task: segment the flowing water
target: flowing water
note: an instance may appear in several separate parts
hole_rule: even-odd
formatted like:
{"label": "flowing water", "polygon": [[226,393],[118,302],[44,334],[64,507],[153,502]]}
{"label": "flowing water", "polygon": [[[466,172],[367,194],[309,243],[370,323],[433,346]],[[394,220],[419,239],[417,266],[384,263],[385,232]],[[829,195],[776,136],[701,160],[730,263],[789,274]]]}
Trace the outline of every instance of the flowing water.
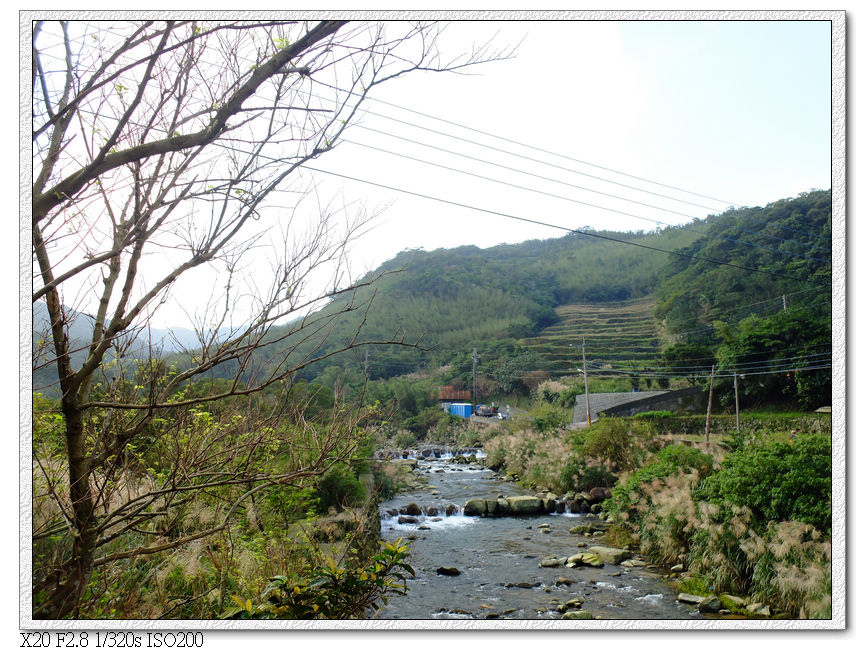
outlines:
{"label": "flowing water", "polygon": [[[702,617],[695,610],[676,601],[677,592],[649,570],[611,565],[601,567],[539,568],[541,559],[549,555],[568,556],[588,549],[575,546],[580,540],[591,546],[604,544],[598,539],[568,533],[573,526],[598,520],[587,514],[560,514],[496,517],[465,517],[461,507],[469,498],[492,498],[531,494],[480,465],[456,465],[443,455],[442,459],[419,459],[416,470],[429,480],[424,489],[407,492],[381,504],[382,539],[408,538],[412,541],[410,560],[417,576],[408,582],[408,596],[394,596],[376,618],[383,619],[561,619],[557,606],[575,598],[584,601],[580,609],[600,619],[689,619]],[[412,502],[438,508],[438,516],[417,516],[417,523],[400,523],[386,511],[401,508]],[[452,576],[437,574],[438,567],[456,567],[461,574]],[[460,505],[460,513],[445,517],[447,504]]]}

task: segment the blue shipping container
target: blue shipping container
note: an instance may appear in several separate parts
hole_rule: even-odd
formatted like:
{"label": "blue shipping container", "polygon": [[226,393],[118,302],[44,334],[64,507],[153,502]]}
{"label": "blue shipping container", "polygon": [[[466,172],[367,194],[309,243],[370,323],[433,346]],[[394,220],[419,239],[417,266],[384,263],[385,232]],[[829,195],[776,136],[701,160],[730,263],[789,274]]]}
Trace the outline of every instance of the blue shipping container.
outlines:
{"label": "blue shipping container", "polygon": [[472,411],[472,405],[469,403],[452,403],[450,406],[450,414],[458,417],[467,418],[471,417]]}

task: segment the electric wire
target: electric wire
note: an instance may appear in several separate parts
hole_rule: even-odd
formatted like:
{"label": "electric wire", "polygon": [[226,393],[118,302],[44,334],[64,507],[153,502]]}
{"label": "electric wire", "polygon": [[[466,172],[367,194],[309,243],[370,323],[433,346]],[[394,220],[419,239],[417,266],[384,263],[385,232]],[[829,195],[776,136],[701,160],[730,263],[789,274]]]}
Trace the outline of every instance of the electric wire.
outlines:
{"label": "electric wire", "polygon": [[[765,270],[754,268],[695,255],[691,255],[677,251],[672,251],[630,241],[619,239],[594,232],[557,225],[535,219],[531,219],[449,200],[364,179],[353,177],[335,172],[304,165],[307,170],[361,183],[451,205],[528,223],[544,226],[572,233],[630,245],[646,249],[678,256],[763,274],[790,280],[830,287],[829,283],[824,283]],[[620,211],[590,204],[585,204],[594,207],[599,207],[606,210],[632,216]]]}
{"label": "electric wire", "polygon": [[[571,187],[635,203],[695,220],[703,218],[673,210],[640,202],[543,176],[436,146],[356,123],[353,127],[377,133],[423,147],[432,149],[539,178]],[[677,198],[609,180],[603,178],[522,155],[435,130],[387,116],[367,111],[367,113],[379,117],[448,137],[519,158],[559,169],[655,196],[715,211],[707,206],[683,201]],[[767,232],[742,229],[746,233],[792,243],[804,247],[810,247],[826,251],[831,251],[824,247],[790,238],[780,237]],[[364,146],[370,146],[343,138],[341,140]],[[388,150],[380,150],[389,153],[394,153]]]}
{"label": "electric wire", "polygon": [[[736,208],[745,208],[746,206],[689,190],[649,179],[579,159],[495,134],[439,117],[392,103],[374,97],[368,96],[363,99],[382,104],[453,126],[549,155],[617,174],[637,180],[703,198]],[[316,80],[319,84],[331,89],[351,95],[363,97],[360,93],[344,89]],[[779,228],[813,237],[813,233],[788,227],[778,226]],[[423,127],[416,127],[458,139],[463,139],[455,136]],[[474,143],[512,155],[519,155],[508,151],[499,149],[478,143]],[[537,163],[560,167],[544,161],[531,159]],[[685,203],[689,202],[667,196],[667,198]],[[614,183],[614,181],[597,177],[599,180]],[[708,209],[714,209],[698,204],[690,204]],[[577,173],[582,173],[571,169],[559,167]],[[389,119],[400,122],[397,118],[385,117]],[[630,187],[639,191],[649,191],[638,188]],[[368,110],[368,114],[381,116]],[[402,122],[409,125],[416,126],[408,122]],[[820,236],[821,240],[829,237]]]}
{"label": "electric wire", "polygon": [[[517,189],[538,194],[557,199],[605,210],[610,210],[629,217],[694,233],[710,238],[719,238],[733,243],[745,245],[786,255],[790,255],[814,261],[827,263],[829,259],[813,257],[792,251],[787,251],[721,235],[715,234],[681,225],[673,224],[654,218],[626,213],[576,199],[486,176],[397,152],[367,144],[342,138],[343,142],[366,148],[426,165],[504,185]],[[657,206],[591,189],[565,183],[572,187],[604,196],[658,210],[670,212],[684,216],[690,216]],[[526,172],[519,172],[554,182],[558,181]]]}

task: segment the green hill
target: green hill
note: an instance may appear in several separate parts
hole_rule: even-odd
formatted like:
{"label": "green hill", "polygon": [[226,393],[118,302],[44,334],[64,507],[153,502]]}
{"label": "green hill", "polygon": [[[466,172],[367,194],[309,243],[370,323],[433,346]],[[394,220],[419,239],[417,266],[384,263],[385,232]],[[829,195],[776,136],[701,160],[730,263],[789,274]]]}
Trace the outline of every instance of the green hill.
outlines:
{"label": "green hill", "polygon": [[[405,251],[379,268],[375,274],[386,274],[370,286],[331,302],[322,313],[334,314],[354,303],[356,311],[339,317],[323,350],[334,349],[352,339],[363,317],[365,338],[375,340],[404,335],[409,342],[421,337],[427,351],[379,347],[370,351],[369,369],[372,379],[403,374],[424,366],[435,367],[458,361],[475,347],[486,349],[487,356],[519,345],[519,340],[533,337],[558,323],[568,312],[557,308],[576,303],[618,303],[650,297],[660,281],[661,270],[667,262],[667,254],[586,235],[574,234],[556,239],[538,240],[483,249],[473,246],[427,252],[415,250]],[[671,250],[693,243],[699,235],[677,227],[653,233],[628,233],[598,232],[603,236]],[[358,355],[343,355],[335,359],[346,373],[357,372],[362,364]]]}

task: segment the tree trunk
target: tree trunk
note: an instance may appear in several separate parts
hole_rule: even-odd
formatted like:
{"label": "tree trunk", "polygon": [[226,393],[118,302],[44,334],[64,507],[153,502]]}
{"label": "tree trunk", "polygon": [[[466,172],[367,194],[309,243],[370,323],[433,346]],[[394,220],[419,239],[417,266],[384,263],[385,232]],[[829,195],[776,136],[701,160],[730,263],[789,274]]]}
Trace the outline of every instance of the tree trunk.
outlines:
{"label": "tree trunk", "polygon": [[56,571],[50,584],[51,593],[47,601],[38,611],[34,611],[34,618],[58,619],[77,615],[78,605],[89,580],[92,571],[94,538],[93,501],[89,481],[90,470],[83,444],[84,433],[82,414],[72,403],[75,398],[67,394],[63,400],[63,409],[66,420],[66,434],[69,463],[70,492],[74,533],[71,557],[63,565],[62,571]]}

